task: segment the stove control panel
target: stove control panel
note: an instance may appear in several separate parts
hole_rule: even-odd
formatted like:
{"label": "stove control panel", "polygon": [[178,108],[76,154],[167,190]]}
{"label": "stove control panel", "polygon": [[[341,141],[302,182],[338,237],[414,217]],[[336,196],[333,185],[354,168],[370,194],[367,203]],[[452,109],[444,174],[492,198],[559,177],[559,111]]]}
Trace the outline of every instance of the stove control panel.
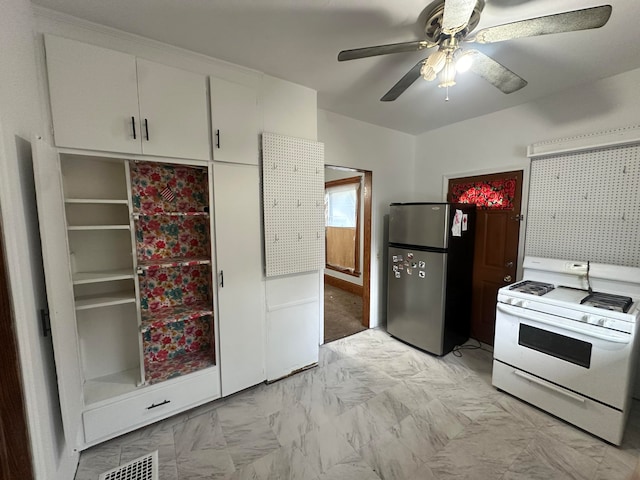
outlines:
{"label": "stove control panel", "polygon": [[591,315],[584,315],[581,320],[584,322],[594,325],[606,327],[612,328],[608,325],[607,319],[600,317],[595,317]]}
{"label": "stove control panel", "polygon": [[563,319],[572,320],[597,327],[620,331],[626,333],[632,333],[638,330],[640,326],[636,327],[637,320],[629,315],[624,315],[628,320],[616,319],[614,315],[622,315],[617,312],[605,312],[611,315],[604,316],[600,314],[588,313],[583,310],[587,309],[594,310],[594,308],[578,304],[569,305],[565,302],[558,302],[540,301],[537,299],[525,299],[512,295],[506,294],[499,292],[497,297],[498,302],[522,309],[523,311],[530,310],[552,315]]}
{"label": "stove control panel", "polygon": [[525,300],[511,297],[505,297],[500,300],[504,303],[518,307],[526,308],[529,306],[529,302]]}

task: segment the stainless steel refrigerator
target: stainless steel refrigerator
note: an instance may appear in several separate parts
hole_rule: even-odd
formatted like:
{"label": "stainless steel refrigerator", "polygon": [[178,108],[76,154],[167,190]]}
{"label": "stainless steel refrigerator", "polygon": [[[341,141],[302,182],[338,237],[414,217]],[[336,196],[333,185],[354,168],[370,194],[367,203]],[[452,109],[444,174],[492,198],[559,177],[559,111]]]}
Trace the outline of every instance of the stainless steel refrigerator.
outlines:
{"label": "stainless steel refrigerator", "polygon": [[387,330],[392,336],[435,355],[444,355],[469,338],[470,327],[475,220],[475,207],[467,204],[433,203],[392,203],[390,207],[389,224]]}

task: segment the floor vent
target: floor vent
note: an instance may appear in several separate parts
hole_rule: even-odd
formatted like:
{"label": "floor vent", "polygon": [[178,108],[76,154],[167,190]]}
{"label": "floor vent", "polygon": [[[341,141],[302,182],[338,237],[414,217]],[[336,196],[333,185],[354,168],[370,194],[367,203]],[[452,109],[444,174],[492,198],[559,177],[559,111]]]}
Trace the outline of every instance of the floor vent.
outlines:
{"label": "floor vent", "polygon": [[98,480],[158,480],[158,452],[157,450],[149,454],[134,460],[101,474]]}

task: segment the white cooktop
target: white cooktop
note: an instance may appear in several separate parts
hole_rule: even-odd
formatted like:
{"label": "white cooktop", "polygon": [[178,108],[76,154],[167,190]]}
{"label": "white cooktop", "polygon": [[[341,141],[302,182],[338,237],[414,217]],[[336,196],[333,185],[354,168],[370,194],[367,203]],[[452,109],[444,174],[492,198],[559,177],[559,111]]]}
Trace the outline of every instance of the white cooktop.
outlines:
{"label": "white cooktop", "polygon": [[[570,287],[587,291],[591,285],[592,291],[617,295],[628,296],[636,300],[640,299],[640,268],[570,260],[544,258],[540,257],[525,257],[524,262],[523,280],[531,280],[550,283],[556,286]],[[587,272],[590,281],[587,281]]]}

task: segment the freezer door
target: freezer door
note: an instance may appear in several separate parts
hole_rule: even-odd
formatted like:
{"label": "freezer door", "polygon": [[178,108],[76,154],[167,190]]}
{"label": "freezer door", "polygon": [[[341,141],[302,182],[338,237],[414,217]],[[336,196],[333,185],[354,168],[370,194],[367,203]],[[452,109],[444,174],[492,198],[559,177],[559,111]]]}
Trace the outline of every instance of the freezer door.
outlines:
{"label": "freezer door", "polygon": [[437,248],[447,248],[449,213],[450,205],[442,203],[432,203],[428,204],[399,204],[390,206],[389,227],[389,242],[397,244],[414,245]]}
{"label": "freezer door", "polygon": [[412,345],[437,355],[443,355],[445,296],[445,277],[447,257],[446,253],[420,251],[389,247],[389,269],[387,319],[387,329],[390,334]]}

